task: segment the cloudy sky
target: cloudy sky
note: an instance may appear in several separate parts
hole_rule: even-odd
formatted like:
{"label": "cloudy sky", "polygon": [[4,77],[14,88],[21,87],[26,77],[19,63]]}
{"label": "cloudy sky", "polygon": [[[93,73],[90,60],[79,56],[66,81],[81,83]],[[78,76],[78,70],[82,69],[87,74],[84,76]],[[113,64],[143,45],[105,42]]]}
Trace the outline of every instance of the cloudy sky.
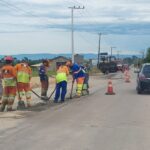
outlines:
{"label": "cloudy sky", "polygon": [[70,30],[71,18],[71,10],[67,7],[78,6],[85,6],[84,10],[74,10],[75,32],[75,49],[76,53],[86,53],[88,52],[97,53],[98,47],[98,33],[103,33],[101,43],[101,47],[102,51],[106,51],[110,52],[110,47],[115,45],[114,53],[120,52],[121,53],[131,53],[136,54],[150,46],[150,4],[149,0],[0,0],[0,54],[12,54],[35,53],[71,53],[71,34]]}

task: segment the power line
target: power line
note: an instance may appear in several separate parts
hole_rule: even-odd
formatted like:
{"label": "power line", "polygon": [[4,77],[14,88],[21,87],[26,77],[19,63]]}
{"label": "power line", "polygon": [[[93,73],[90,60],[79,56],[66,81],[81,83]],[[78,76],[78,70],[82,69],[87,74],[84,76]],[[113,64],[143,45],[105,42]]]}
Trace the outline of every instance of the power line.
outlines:
{"label": "power line", "polygon": [[[90,12],[86,9],[85,11],[86,11],[85,15],[86,14],[89,16],[93,16],[91,12]],[[72,0],[72,1],[81,5],[83,5],[83,3],[79,2],[76,0]],[[91,18],[96,22],[94,23],[99,24],[99,23],[95,18]],[[94,25],[91,23],[89,23],[89,25]],[[92,8],[91,5],[90,8]],[[93,9],[93,11],[94,11],[94,10]],[[84,13],[84,12],[83,11],[83,13]]]}
{"label": "power line", "polygon": [[[17,12],[22,12],[26,15],[31,16],[35,18],[37,18],[40,20],[45,20],[46,18],[46,21],[48,21],[46,17],[45,19],[39,19],[39,17],[38,15],[33,14],[29,11],[27,11],[21,8],[10,3],[3,0],[0,0],[1,4],[5,5],[7,8],[10,8],[16,11]],[[83,36],[82,36],[80,32],[78,32],[79,36],[83,38],[90,46],[91,42],[90,40],[90,42]],[[50,24],[55,26],[57,24],[52,24],[52,23]],[[82,15],[81,12],[80,14]]]}
{"label": "power line", "polygon": [[23,15],[28,15],[29,18],[29,16],[34,18],[38,18],[38,20],[45,21],[48,23],[52,24],[50,25],[55,25],[57,24],[51,21],[52,22],[50,22],[47,17],[41,19],[41,18],[38,17],[40,16],[30,13],[32,12],[26,11],[25,10],[10,3],[3,0],[0,0],[1,4],[5,5],[7,8],[10,8],[18,12],[22,12],[25,14]]}

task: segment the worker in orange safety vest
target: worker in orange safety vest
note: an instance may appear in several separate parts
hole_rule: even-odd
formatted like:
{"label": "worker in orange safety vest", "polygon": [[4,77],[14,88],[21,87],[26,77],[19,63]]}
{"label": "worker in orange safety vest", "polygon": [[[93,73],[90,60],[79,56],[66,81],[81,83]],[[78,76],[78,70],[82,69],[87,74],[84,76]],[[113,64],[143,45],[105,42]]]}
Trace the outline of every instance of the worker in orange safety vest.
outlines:
{"label": "worker in orange safety vest", "polygon": [[13,60],[14,59],[10,56],[6,56],[4,59],[6,64],[2,67],[2,77],[4,84],[3,95],[2,100],[2,104],[0,108],[0,111],[4,111],[7,104],[7,111],[12,111],[12,107],[15,99],[16,93],[16,71],[14,67],[12,66]]}
{"label": "worker in orange safety vest", "polygon": [[30,84],[32,73],[32,71],[26,60],[23,60],[23,61],[15,66],[15,68],[17,72],[17,81],[18,97],[18,109],[22,109],[26,107],[25,106],[23,99],[25,94],[27,105],[27,107],[31,107],[31,91]]}

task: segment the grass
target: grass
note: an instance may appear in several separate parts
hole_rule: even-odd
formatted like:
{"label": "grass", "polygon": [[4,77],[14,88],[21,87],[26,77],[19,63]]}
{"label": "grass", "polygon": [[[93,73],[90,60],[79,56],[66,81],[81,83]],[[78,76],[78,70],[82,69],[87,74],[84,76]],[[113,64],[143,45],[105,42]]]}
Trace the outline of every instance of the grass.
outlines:
{"label": "grass", "polygon": [[[98,69],[96,68],[98,67],[94,67],[90,70],[89,74],[91,75],[99,73],[100,73],[102,72]],[[39,76],[38,69],[36,68],[32,68],[32,77],[38,77]],[[55,76],[56,75],[56,71],[48,71],[48,76]]]}
{"label": "grass", "polygon": [[92,68],[91,69],[89,73],[91,74],[89,75],[92,75],[97,73],[101,73],[101,72],[96,66]]}
{"label": "grass", "polygon": [[[32,77],[38,77],[39,75],[38,69],[36,68],[32,68]],[[54,71],[48,71],[48,76],[52,76],[56,75],[56,72]]]}

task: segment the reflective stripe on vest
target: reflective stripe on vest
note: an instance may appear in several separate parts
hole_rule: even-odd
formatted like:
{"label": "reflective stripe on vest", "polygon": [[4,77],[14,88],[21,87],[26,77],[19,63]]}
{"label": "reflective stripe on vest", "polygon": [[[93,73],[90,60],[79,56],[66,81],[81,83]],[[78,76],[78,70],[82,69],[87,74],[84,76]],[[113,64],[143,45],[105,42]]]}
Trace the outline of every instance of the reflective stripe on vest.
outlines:
{"label": "reflective stripe on vest", "polygon": [[4,80],[4,86],[16,86],[16,82],[14,78],[6,78],[2,79]]}

